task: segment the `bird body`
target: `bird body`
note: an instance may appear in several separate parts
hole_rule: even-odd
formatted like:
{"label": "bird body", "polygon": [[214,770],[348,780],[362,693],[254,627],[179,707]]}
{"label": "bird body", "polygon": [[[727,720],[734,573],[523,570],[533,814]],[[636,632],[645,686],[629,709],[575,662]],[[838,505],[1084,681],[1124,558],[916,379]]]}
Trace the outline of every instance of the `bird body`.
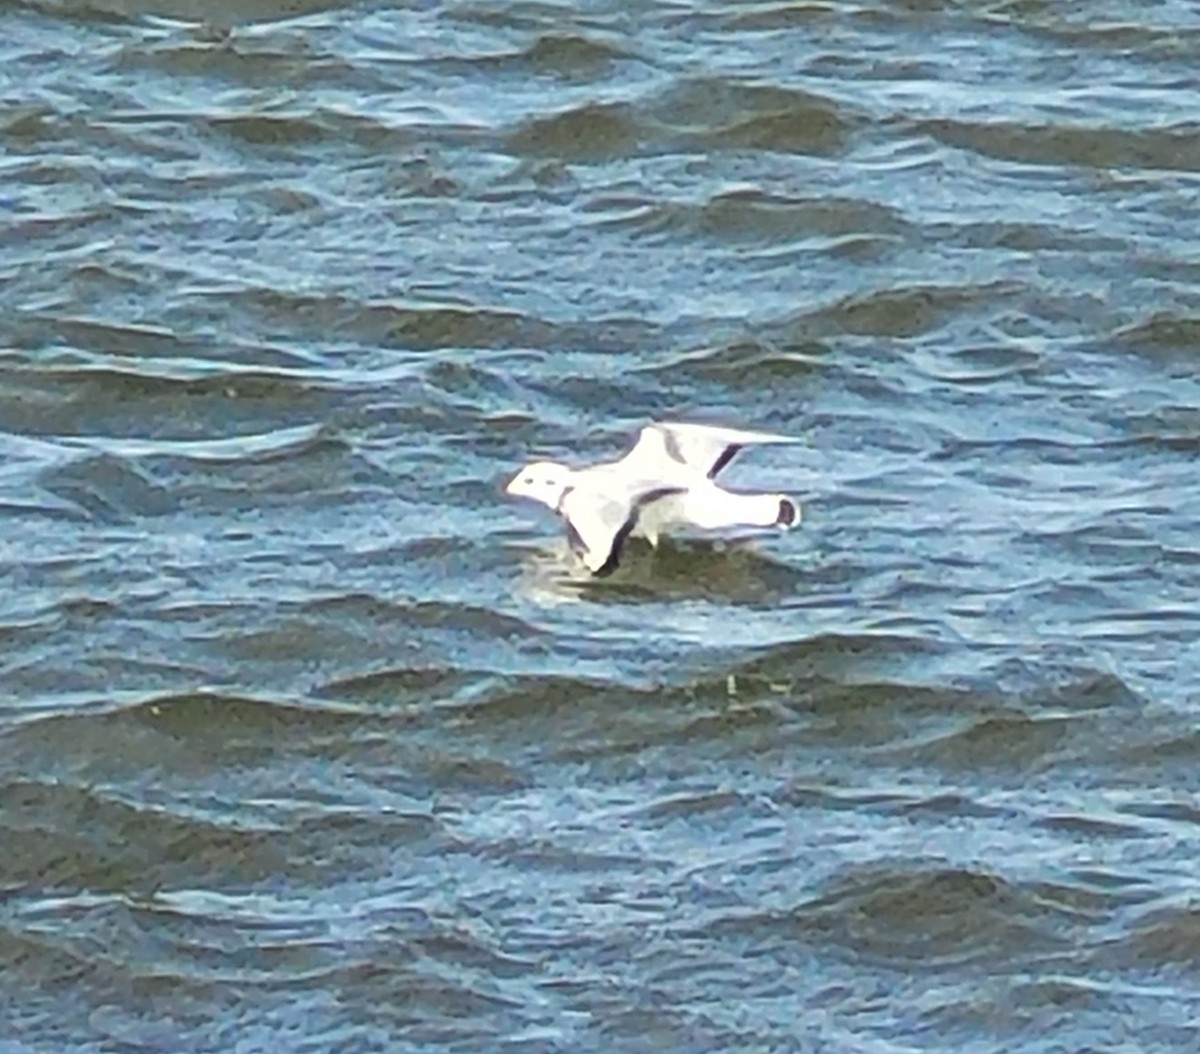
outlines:
{"label": "bird body", "polygon": [[716,483],[716,476],[744,446],[798,442],[792,437],[696,424],[661,422],[644,427],[633,447],[621,459],[577,469],[555,462],[533,462],[508,482],[507,493],[539,501],[563,517],[572,546],[592,573],[603,576],[616,567],[624,540],[631,534],[643,535],[655,546],[662,534],[679,525],[709,530],[746,526],[790,528],[800,521],[800,505],[784,494],[742,493],[727,490]]}

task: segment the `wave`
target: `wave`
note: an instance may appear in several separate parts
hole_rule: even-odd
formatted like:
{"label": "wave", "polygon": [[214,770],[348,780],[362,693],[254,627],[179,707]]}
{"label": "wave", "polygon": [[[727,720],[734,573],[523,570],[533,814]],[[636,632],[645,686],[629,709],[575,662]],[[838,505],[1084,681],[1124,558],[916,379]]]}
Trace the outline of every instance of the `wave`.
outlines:
{"label": "wave", "polygon": [[1026,884],[985,869],[952,866],[938,862],[897,860],[843,868],[823,884],[816,894],[784,909],[735,909],[715,914],[706,930],[723,938],[752,937],[765,949],[787,942],[838,949],[845,955],[896,965],[920,963],[922,970],[954,970],[996,962],[1033,962],[1070,953],[1076,944],[1074,911],[1044,884]]}
{"label": "wave", "polygon": [[1006,161],[1056,168],[1073,167],[1109,170],[1113,168],[1190,172],[1200,171],[1200,151],[1194,126],[1188,124],[1158,127],[1151,130],[1133,130],[1114,127],[1094,127],[1029,124],[1003,120],[975,122],[944,118],[918,123],[917,129],[946,145]]}

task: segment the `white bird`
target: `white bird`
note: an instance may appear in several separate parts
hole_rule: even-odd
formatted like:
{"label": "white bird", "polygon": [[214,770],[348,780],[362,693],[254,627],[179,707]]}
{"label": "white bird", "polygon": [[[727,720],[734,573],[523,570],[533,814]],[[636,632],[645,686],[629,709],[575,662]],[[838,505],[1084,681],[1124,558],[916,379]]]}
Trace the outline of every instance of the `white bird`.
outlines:
{"label": "white bird", "polygon": [[607,575],[617,566],[624,541],[632,532],[644,536],[655,546],[665,528],[682,525],[710,529],[746,526],[790,528],[801,520],[800,506],[794,499],[780,493],[741,493],[725,490],[714,479],[744,446],[800,442],[787,436],[696,424],[662,422],[644,426],[630,452],[618,460],[577,469],[556,462],[540,461],[527,465],[506,486],[507,494],[534,499],[555,511],[564,520],[571,545],[593,575]]}

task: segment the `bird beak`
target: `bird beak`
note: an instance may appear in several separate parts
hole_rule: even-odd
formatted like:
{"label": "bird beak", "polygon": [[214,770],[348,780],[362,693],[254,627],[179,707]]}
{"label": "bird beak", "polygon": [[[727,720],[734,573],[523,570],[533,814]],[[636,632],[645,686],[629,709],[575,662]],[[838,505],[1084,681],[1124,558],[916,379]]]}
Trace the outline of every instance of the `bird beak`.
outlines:
{"label": "bird beak", "polygon": [[504,494],[513,495],[517,492],[515,490],[519,474],[519,473],[509,480],[504,487]]}

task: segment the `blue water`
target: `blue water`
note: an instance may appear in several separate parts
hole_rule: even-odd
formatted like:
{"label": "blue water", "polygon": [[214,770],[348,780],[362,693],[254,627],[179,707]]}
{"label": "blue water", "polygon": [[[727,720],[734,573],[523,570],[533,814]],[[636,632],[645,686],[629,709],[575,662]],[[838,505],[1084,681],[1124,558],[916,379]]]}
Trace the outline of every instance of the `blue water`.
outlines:
{"label": "blue water", "polygon": [[[0,1049],[18,1051],[420,1051],[1187,1052],[1198,1049],[1197,765],[1200,263],[1196,250],[1200,21],[1193,4],[869,3],[449,4],[412,8],[222,3],[196,24],[191,6],[46,2],[0,12]],[[730,482],[798,494],[805,524],[784,536],[631,544],[620,572],[599,583],[580,573],[554,520],[503,499],[502,481],[533,456],[585,462],[615,455],[653,418],[692,418],[795,434],[804,445],[743,453]]]}

